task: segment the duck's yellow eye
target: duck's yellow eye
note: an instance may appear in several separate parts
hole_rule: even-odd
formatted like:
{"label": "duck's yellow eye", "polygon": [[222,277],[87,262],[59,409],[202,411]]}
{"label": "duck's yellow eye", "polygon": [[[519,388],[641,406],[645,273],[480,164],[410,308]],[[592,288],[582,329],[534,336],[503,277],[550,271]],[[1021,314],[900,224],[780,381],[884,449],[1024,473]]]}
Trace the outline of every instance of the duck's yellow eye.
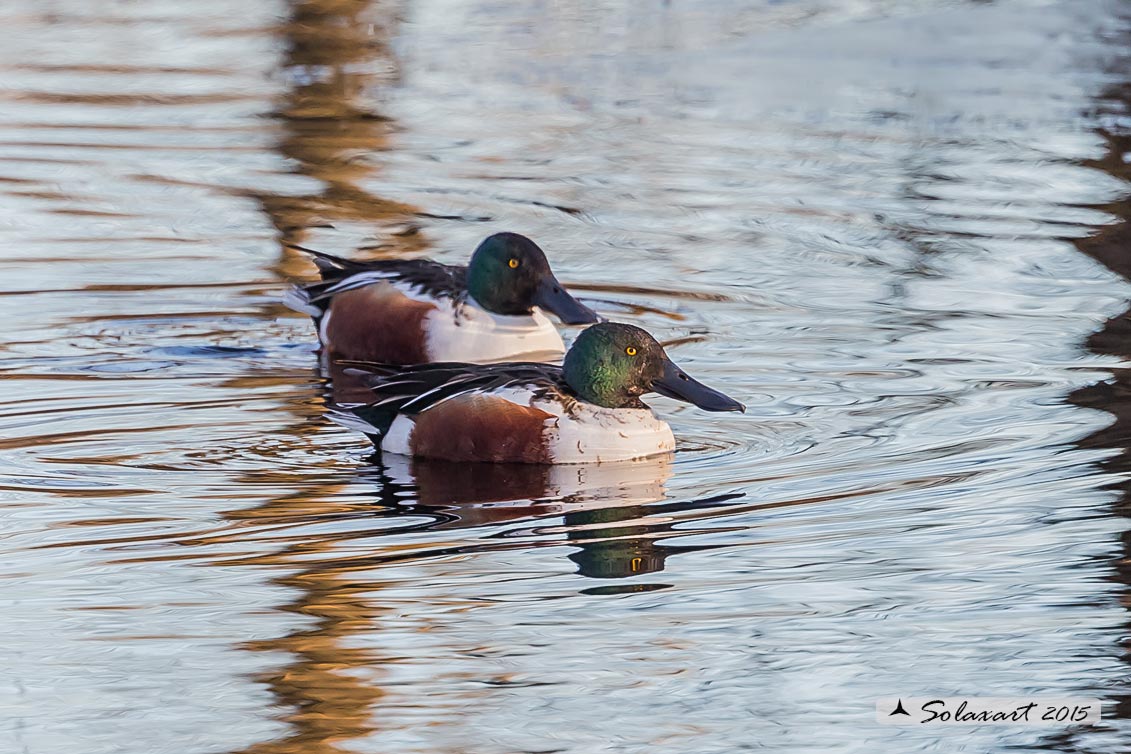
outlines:
{"label": "duck's yellow eye", "polygon": [[634,346],[630,346],[625,349],[626,354],[630,356],[634,356],[637,354],[637,350]]}
{"label": "duck's yellow eye", "polygon": [[512,269],[519,267],[520,261],[516,258],[511,258],[508,262],[508,266]]}

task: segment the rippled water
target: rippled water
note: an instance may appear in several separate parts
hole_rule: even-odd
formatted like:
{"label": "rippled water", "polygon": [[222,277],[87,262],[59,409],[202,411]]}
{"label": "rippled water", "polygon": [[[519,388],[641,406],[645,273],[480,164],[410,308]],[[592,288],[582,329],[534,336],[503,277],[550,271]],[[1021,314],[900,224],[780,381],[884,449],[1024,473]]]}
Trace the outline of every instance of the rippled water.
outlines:
{"label": "rippled water", "polygon": [[[316,0],[89,2],[16,0],[0,6],[0,260],[1,382],[0,459],[0,751],[24,753],[638,752],[1121,751],[1131,730],[1125,647],[1129,627],[1131,358],[1130,9],[1116,0],[950,2],[877,0],[564,2]],[[325,421],[310,323],[278,303],[289,281],[312,277],[310,262],[281,245],[293,241],[339,253],[464,259],[481,236],[508,228],[540,240],[561,276],[604,314],[649,327],[694,374],[747,402],[747,415],[712,415],[656,398],[680,440],[676,458],[611,469],[491,469],[375,460],[363,438]],[[1110,700],[1103,725],[1076,729],[898,730],[873,723],[873,699],[897,694],[1094,695]]]}

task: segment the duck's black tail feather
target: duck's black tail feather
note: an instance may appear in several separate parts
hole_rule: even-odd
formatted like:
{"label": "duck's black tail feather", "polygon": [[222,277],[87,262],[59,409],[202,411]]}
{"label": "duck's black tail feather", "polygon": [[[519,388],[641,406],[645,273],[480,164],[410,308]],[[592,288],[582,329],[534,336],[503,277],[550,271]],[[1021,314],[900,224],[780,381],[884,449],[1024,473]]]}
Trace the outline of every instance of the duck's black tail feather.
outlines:
{"label": "duck's black tail feather", "polygon": [[318,251],[289,242],[286,247],[310,254],[321,275],[322,282],[294,287],[284,295],[283,302],[290,308],[310,315],[319,324],[331,300],[325,294],[328,288],[345,278],[367,269],[363,263],[356,262],[324,252]]}
{"label": "duck's black tail feather", "polygon": [[315,264],[319,269],[323,282],[329,282],[336,281],[353,274],[366,271],[369,267],[364,263],[358,262],[324,252],[315,250],[288,242],[287,247],[311,255]]}
{"label": "duck's black tail feather", "polygon": [[380,449],[381,440],[397,416],[395,411],[384,411],[365,405],[342,405],[330,407],[326,415],[329,419],[342,426],[363,433],[373,442],[374,446]]}

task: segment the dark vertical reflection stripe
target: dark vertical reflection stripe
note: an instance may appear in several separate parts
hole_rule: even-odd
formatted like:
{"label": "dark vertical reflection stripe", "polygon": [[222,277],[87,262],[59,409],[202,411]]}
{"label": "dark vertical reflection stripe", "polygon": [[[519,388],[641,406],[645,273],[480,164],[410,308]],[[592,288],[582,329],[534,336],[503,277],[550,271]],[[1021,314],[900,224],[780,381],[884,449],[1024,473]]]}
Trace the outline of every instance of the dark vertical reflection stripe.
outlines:
{"label": "dark vertical reflection stripe", "polygon": [[[1113,449],[1116,454],[1098,463],[1098,467],[1112,479],[1101,487],[1119,495],[1111,505],[1111,515],[1131,520],[1131,482],[1126,477],[1131,468],[1131,368],[1112,369],[1110,378],[1075,391],[1068,397],[1072,404],[1108,412],[1115,418],[1112,424],[1077,441],[1082,449]],[[1131,153],[1131,131],[1124,125],[1131,110],[1131,77],[1106,87],[1097,99],[1096,116],[1102,125],[1097,132],[1104,142],[1104,155],[1086,164],[1105,172],[1131,186],[1131,167],[1124,157]],[[1098,207],[1116,218],[1115,222],[1097,229],[1093,235],[1072,241],[1079,250],[1131,282],[1131,195],[1130,191],[1111,203]],[[1131,358],[1131,308],[1105,321],[1102,327],[1087,339],[1086,347],[1095,354]],[[1111,563],[1110,579],[1120,585],[1123,605],[1131,610],[1131,527],[1122,532],[1120,554]],[[1053,748],[1062,751],[1090,751],[1076,730],[1051,735],[1049,740]],[[1115,707],[1104,712],[1106,718],[1131,719],[1131,691],[1118,691],[1108,694]],[[1109,64],[1108,72],[1125,78],[1128,74],[1131,57],[1120,56]],[[1125,45],[1131,41],[1131,34],[1124,33]],[[1131,663],[1131,657],[1123,652],[1123,659]],[[1131,630],[1131,619],[1125,624]]]}
{"label": "dark vertical reflection stripe", "polygon": [[[274,582],[295,592],[296,598],[279,609],[314,619],[313,625],[285,635],[246,643],[243,648],[254,652],[287,653],[292,659],[281,667],[257,678],[269,688],[283,710],[280,718],[291,727],[291,734],[239,750],[243,754],[327,754],[348,750],[340,744],[371,734],[376,730],[372,706],[385,695],[379,685],[366,678],[382,663],[372,650],[344,646],[350,636],[372,630],[376,612],[364,594],[378,591],[379,585],[370,581],[354,581],[334,567],[314,566],[278,578]],[[303,494],[275,500],[255,509],[232,515],[252,524],[280,523],[318,508],[321,515],[333,515],[336,508],[327,489],[324,494]],[[337,540],[312,537],[274,554],[248,558],[244,565],[255,567],[287,567],[302,559],[333,550]]]}
{"label": "dark vertical reflection stripe", "polygon": [[[286,50],[280,68],[288,86],[274,115],[282,134],[276,150],[295,164],[295,171],[318,182],[319,189],[301,195],[261,193],[255,195],[284,243],[304,241],[312,228],[331,227],[395,239],[393,252],[416,250],[420,244],[413,227],[402,224],[414,214],[410,207],[377,196],[364,185],[377,171],[374,157],[386,149],[391,123],[376,110],[376,91],[396,77],[396,65],[388,46],[394,16],[374,0],[293,0],[289,20],[280,28]],[[344,646],[351,635],[373,630],[374,613],[365,594],[380,590],[376,583],[348,578],[339,568],[310,564],[312,555],[331,551],[337,538],[314,536],[275,553],[249,558],[244,565],[287,569],[289,573],[274,582],[295,592],[295,598],[279,609],[315,619],[312,625],[282,636],[249,642],[243,646],[253,652],[286,653],[292,660],[257,679],[269,688],[283,711],[279,718],[290,726],[290,734],[240,750],[245,754],[326,754],[348,750],[342,745],[375,732],[373,706],[384,694],[379,686],[358,676],[368,677],[382,662],[372,651]],[[228,517],[247,523],[283,523],[317,508],[320,515],[334,515],[331,490],[313,485],[301,493],[268,501],[255,509],[232,512]],[[310,273],[309,261],[282,247],[279,271],[285,278]],[[296,435],[312,419],[296,414]]]}
{"label": "dark vertical reflection stripe", "polygon": [[296,165],[295,172],[319,181],[320,189],[300,195],[263,193],[255,195],[284,241],[301,242],[312,228],[356,224],[362,233],[375,234],[395,228],[395,245],[402,250],[416,250],[415,227],[409,222],[416,212],[412,207],[377,196],[365,183],[375,179],[377,155],[386,150],[393,123],[378,111],[378,91],[396,80],[397,63],[388,45],[395,23],[394,13],[378,0],[293,0],[289,21],[280,28],[286,48],[279,72],[288,85],[274,115],[282,131],[277,150]]}

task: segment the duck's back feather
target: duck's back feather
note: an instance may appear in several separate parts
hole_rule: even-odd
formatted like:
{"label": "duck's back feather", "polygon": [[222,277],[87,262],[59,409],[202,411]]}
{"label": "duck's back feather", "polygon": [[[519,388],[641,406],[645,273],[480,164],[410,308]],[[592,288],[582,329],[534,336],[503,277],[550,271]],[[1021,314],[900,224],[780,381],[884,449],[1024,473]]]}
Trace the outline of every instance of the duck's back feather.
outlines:
{"label": "duck's back feather", "polygon": [[537,392],[569,397],[571,393],[559,366],[532,362],[520,362],[491,365],[481,365],[466,363],[436,363],[405,367],[361,362],[345,362],[353,367],[352,374],[362,379],[375,396],[375,400],[366,406],[354,407],[353,412],[370,423],[381,434],[386,433],[396,415],[414,416],[443,402],[462,395],[494,393],[509,388],[528,388]]}
{"label": "duck's back feather", "polygon": [[351,260],[292,244],[291,247],[312,255],[321,275],[321,282],[299,287],[288,296],[288,303],[301,311],[309,312],[313,309],[323,315],[335,295],[383,281],[403,284],[430,298],[460,300],[466,295],[466,267],[444,264],[427,259],[404,260],[398,259],[359,261]]}

